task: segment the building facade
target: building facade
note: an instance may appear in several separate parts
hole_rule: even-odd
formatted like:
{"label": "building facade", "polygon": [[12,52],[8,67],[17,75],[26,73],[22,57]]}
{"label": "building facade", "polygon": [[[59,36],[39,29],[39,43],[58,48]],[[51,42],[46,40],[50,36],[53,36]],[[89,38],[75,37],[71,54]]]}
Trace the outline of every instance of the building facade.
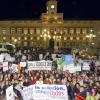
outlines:
{"label": "building facade", "polygon": [[7,20],[0,21],[0,42],[3,43],[4,43],[8,42],[14,44],[18,47],[23,47],[27,46],[32,47],[38,47],[49,48],[50,46],[61,48],[86,48],[91,47],[92,49],[95,48],[97,49],[100,48],[99,44],[100,42],[100,38],[99,40],[100,34],[100,21],[98,20],[64,20],[63,17],[63,13],[58,13],[57,10],[57,1],[55,0],[48,0],[46,6],[47,8],[46,13],[42,13],[40,19],[38,20],[17,20],[5,21]]}

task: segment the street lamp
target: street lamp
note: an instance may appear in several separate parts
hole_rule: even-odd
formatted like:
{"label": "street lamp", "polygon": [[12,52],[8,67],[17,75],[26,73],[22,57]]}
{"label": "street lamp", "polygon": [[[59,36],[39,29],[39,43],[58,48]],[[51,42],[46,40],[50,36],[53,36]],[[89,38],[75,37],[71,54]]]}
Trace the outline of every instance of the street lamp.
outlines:
{"label": "street lamp", "polygon": [[15,44],[17,41],[17,39],[14,39]]}

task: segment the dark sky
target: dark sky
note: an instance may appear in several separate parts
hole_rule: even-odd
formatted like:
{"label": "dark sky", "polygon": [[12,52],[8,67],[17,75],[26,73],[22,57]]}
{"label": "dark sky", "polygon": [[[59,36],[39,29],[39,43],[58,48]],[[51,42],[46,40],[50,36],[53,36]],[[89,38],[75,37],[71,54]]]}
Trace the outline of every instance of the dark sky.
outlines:
{"label": "dark sky", "polygon": [[[48,0],[0,0],[0,17],[1,21],[3,19],[39,19],[42,12],[46,12],[46,1]],[[98,0],[58,0],[58,12],[63,12],[64,14],[64,19],[100,19],[100,4],[99,2],[100,0],[96,1]]]}

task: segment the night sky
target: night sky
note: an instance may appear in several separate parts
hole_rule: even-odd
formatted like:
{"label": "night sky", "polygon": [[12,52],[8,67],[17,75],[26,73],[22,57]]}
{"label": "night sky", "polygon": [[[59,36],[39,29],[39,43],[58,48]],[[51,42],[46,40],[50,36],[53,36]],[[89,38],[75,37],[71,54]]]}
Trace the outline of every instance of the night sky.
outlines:
{"label": "night sky", "polygon": [[[41,13],[46,12],[46,1],[48,0],[0,0],[0,20],[5,19],[39,19],[41,14]],[[86,20],[91,19],[100,19],[100,5],[99,0],[98,1],[96,0],[58,0],[58,12],[63,12],[64,14],[64,19],[88,19]]]}

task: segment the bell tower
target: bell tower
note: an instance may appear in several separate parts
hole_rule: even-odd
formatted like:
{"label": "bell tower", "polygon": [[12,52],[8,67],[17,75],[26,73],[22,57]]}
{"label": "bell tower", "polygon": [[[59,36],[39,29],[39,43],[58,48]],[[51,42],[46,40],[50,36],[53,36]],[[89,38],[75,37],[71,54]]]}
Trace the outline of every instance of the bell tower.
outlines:
{"label": "bell tower", "polygon": [[47,1],[47,5],[46,3],[47,9],[47,13],[50,14],[56,14],[57,12],[57,1],[55,0],[51,0]]}

